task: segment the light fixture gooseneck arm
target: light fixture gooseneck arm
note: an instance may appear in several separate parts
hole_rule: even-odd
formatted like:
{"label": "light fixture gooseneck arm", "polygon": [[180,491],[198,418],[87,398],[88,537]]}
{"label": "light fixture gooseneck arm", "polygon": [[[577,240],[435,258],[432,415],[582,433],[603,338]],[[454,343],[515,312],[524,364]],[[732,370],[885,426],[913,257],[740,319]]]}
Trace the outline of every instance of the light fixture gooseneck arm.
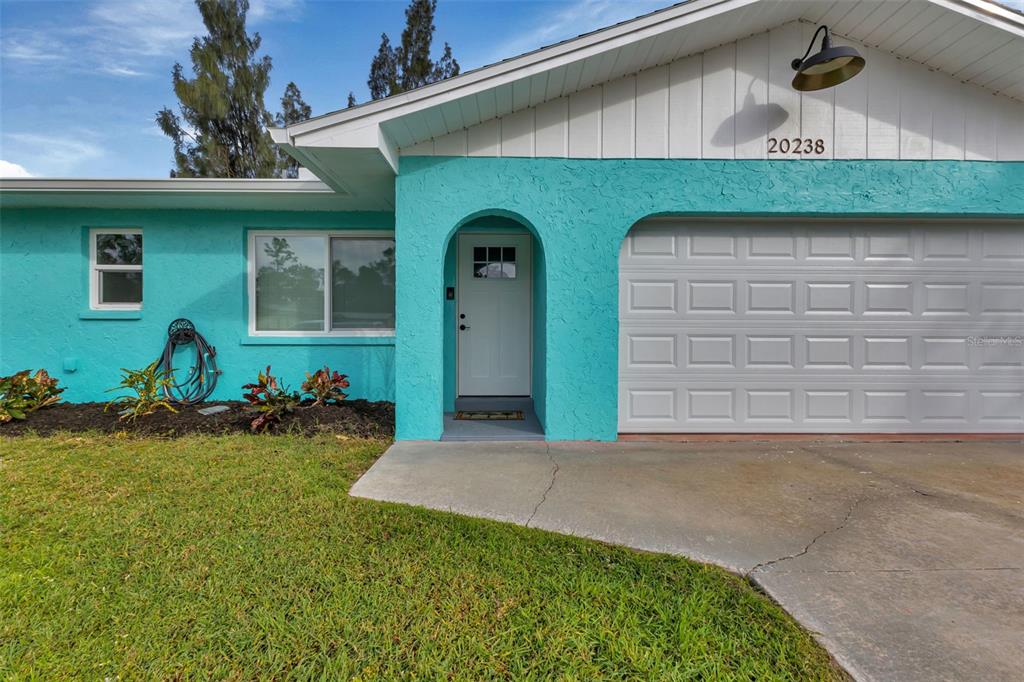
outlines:
{"label": "light fixture gooseneck arm", "polygon": [[822,49],[829,47],[830,40],[829,37],[830,33],[827,25],[822,25],[814,33],[805,53],[802,58],[794,59],[791,63],[792,70],[798,70],[813,49],[814,45],[819,33],[823,31],[825,32],[822,45]]}

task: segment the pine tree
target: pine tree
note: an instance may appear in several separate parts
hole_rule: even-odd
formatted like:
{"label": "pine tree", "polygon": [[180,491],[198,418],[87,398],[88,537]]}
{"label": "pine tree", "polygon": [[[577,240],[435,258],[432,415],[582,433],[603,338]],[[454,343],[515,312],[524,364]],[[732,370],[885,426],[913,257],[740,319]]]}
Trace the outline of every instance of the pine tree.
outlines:
{"label": "pine tree", "polygon": [[[275,124],[279,127],[283,127],[311,118],[312,109],[304,100],[300,90],[294,82],[289,82],[281,99],[281,111],[275,117]],[[297,161],[282,151],[278,149],[278,176],[288,178],[298,178],[299,165]]]}
{"label": "pine tree", "polygon": [[387,34],[382,34],[378,52],[371,62],[370,73],[367,83],[370,91],[371,99],[377,100],[399,92],[398,71],[398,52],[391,47],[390,40]]}
{"label": "pine tree", "polygon": [[304,100],[300,90],[294,82],[289,82],[285,89],[284,94],[281,99],[281,112],[276,115],[275,122],[278,127],[282,127],[306,120],[311,117],[311,108]]}
{"label": "pine tree", "polygon": [[278,173],[278,156],[266,129],[272,120],[264,105],[264,95],[269,83],[271,60],[269,56],[256,57],[261,41],[259,34],[249,35],[244,27],[249,0],[195,0],[209,35],[195,38],[190,53],[194,78],[185,78],[181,64],[175,64],[172,74],[173,89],[179,101],[180,116],[168,107],[155,115],[158,126],[174,142],[174,166],[171,177],[221,177],[244,178],[270,177]]}
{"label": "pine tree", "polygon": [[432,38],[435,30],[434,19],[437,0],[411,0],[405,12],[406,24],[398,48],[392,47],[388,36],[383,33],[377,55],[372,59],[368,81],[371,98],[375,100],[403,92],[434,82],[458,75],[460,67],[454,58],[449,44],[445,43],[442,58],[436,62],[431,59]]}
{"label": "pine tree", "polygon": [[436,62],[433,69],[430,82],[435,82],[459,75],[460,67],[458,63],[454,58],[449,44],[445,41],[443,53],[441,59]]}

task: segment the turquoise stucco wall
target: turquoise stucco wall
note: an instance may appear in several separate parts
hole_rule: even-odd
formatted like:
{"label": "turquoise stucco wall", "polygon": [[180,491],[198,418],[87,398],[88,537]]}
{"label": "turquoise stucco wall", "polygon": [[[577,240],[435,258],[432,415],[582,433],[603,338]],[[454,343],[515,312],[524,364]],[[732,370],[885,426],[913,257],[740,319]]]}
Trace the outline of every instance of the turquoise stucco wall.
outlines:
{"label": "turquoise stucco wall", "polygon": [[[193,211],[180,210],[5,209],[0,214],[0,375],[26,368],[46,367],[68,387],[64,397],[71,402],[110,399],[105,390],[119,382],[119,367],[141,367],[153,360],[165,344],[167,323],[180,316],[192,319],[201,333],[217,348],[221,375],[214,399],[240,399],[241,385],[253,379],[257,371],[269,364],[283,381],[298,389],[304,372],[326,364],[351,376],[351,398],[394,399],[394,338],[248,339],[247,332],[245,235],[248,229],[393,229],[392,213]],[[87,232],[88,227],[142,227],[144,236],[144,309],[132,319],[89,311]],[[78,367],[72,372],[62,370],[66,361]]]}
{"label": "turquoise stucco wall", "polygon": [[618,254],[622,239],[637,220],[657,214],[712,215],[868,216],[891,215],[1024,217],[1024,163],[920,161],[768,161],[654,160],[572,160],[558,159],[403,157],[396,190],[397,280],[397,332],[401,341],[396,354],[398,439],[435,439],[441,437],[443,394],[443,269],[445,250],[451,232],[469,217],[497,211],[520,217],[534,228],[544,247],[545,264],[543,393],[541,399],[548,439],[615,439],[617,419],[617,362]]}
{"label": "turquoise stucco wall", "polygon": [[534,237],[533,268],[533,287],[532,316],[533,320],[532,337],[532,394],[535,413],[542,427],[546,427],[546,373],[547,361],[546,350],[547,310],[546,306],[547,296],[547,277],[543,244]]}
{"label": "turquoise stucco wall", "polygon": [[[456,390],[456,371],[457,353],[455,332],[457,309],[457,301],[444,300],[443,304],[444,308],[443,323],[443,349],[444,355],[443,364],[443,389],[444,411],[451,412],[455,410]],[[457,280],[457,239],[453,236],[449,242],[444,254],[444,287],[455,287]]]}

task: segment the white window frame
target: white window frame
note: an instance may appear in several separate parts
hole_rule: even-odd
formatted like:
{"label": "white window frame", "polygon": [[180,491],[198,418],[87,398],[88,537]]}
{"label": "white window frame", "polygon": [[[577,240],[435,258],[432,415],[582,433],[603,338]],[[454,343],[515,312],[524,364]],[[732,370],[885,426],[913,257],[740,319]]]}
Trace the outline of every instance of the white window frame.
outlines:
{"label": "white window frame", "polygon": [[[335,238],[364,239],[370,238],[394,240],[394,232],[389,230],[326,230],[250,229],[248,233],[247,256],[248,326],[249,336],[256,337],[395,337],[395,328],[386,329],[378,328],[356,329],[331,329],[332,317],[332,300],[333,284],[330,279],[331,271],[331,240]],[[325,289],[324,296],[324,331],[277,331],[256,329],[256,296],[255,243],[257,237],[310,237],[312,236],[324,238],[324,256]]]}
{"label": "white window frame", "polygon": [[142,236],[144,231],[140,228],[90,228],[89,235],[89,272],[90,310],[118,310],[137,311],[142,310],[144,299],[144,284],[145,278],[143,274],[143,301],[136,303],[104,303],[100,302],[101,272],[137,272],[142,273],[145,260],[145,243],[143,239],[143,264],[135,265],[119,265],[97,264],[97,239],[100,234],[138,235]]}

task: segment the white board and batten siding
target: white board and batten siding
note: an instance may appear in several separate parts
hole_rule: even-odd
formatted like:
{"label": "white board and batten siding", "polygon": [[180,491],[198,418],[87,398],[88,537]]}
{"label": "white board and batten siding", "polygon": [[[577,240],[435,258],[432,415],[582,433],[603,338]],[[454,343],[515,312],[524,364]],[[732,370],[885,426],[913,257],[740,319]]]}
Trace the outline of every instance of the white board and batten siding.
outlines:
{"label": "white board and batten siding", "polygon": [[[793,21],[772,30],[546,102],[402,149],[402,155],[493,156],[590,158],[823,159],[932,159],[1024,161],[1024,102],[997,95],[911,61],[837,37],[838,43],[855,44],[868,63],[863,73],[844,84],[821,92],[799,93],[790,86],[793,74],[789,61],[803,53],[816,26]],[[776,140],[774,153],[769,153],[770,137]],[[796,139],[803,141],[797,153],[792,148]]]}
{"label": "white board and batten siding", "polygon": [[619,340],[619,431],[626,432],[1017,432],[1024,430],[1024,228],[1021,222],[811,221],[777,220],[713,221],[661,218],[639,222],[624,241],[620,257]]}

